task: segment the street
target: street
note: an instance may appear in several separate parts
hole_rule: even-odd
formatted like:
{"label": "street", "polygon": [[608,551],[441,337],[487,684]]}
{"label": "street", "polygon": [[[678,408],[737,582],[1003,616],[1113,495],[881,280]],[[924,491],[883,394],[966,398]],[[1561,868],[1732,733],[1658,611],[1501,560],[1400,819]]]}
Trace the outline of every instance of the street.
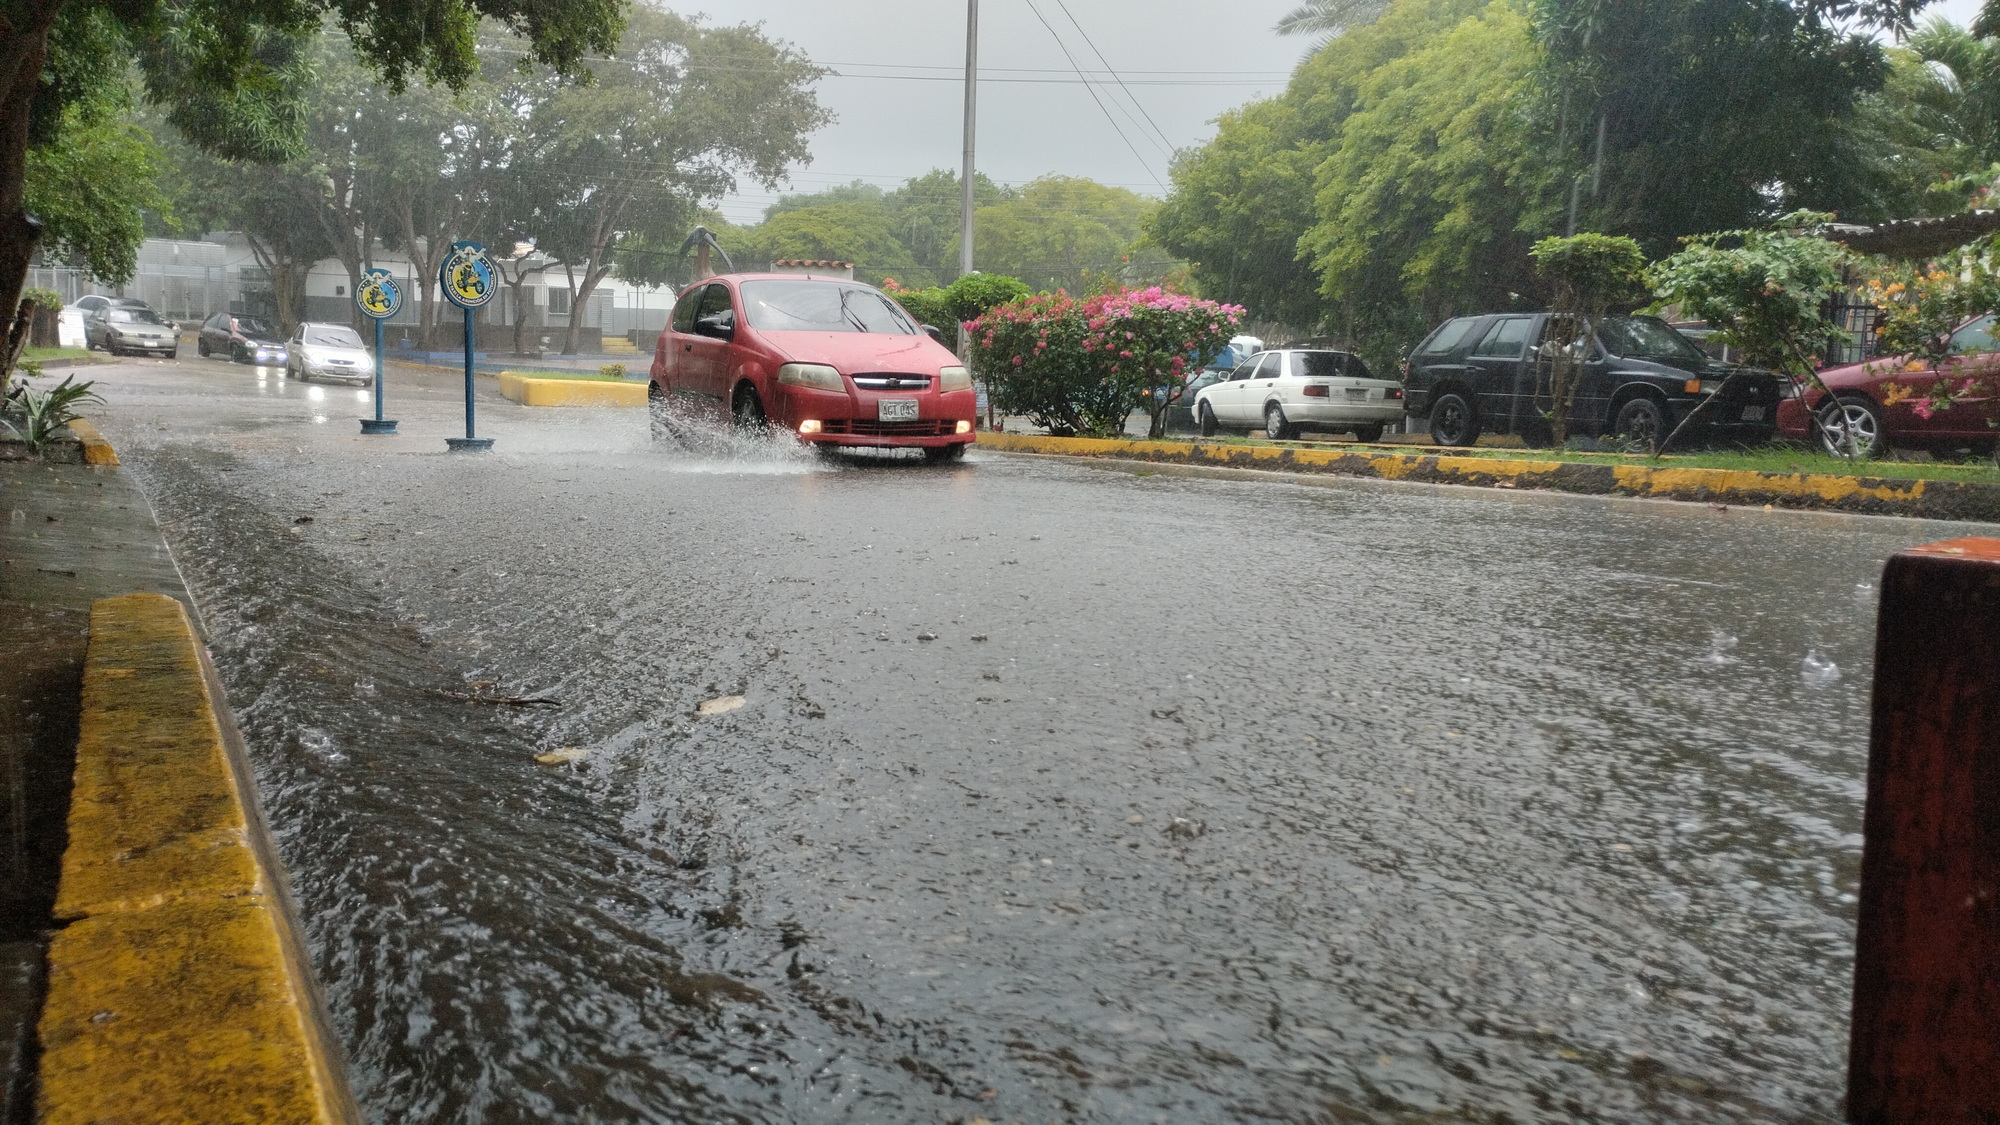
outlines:
{"label": "street", "polygon": [[[363,1107],[377,1121],[1833,1121],[1843,1086],[1875,589],[1882,561],[1900,547],[1984,530],[1911,521],[1063,461],[978,452],[956,467],[872,458],[828,461],[772,443],[725,439],[697,454],[653,444],[643,410],[526,410],[480,387],[485,456],[444,452],[464,423],[456,377],[393,372],[387,407],[402,435],[362,438],[368,394],[192,356],[89,369],[108,401],[91,415],[144,486],[192,592],[245,735]],[[730,695],[741,708],[702,716],[698,704]]]}

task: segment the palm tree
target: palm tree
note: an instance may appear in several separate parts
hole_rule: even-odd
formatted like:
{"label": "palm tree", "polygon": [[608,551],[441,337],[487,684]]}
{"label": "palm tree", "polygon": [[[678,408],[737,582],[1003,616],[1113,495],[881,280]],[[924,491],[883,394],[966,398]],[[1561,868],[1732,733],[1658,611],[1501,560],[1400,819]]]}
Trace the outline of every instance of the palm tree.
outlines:
{"label": "palm tree", "polygon": [[1307,0],[1279,20],[1274,29],[1278,34],[1288,36],[1312,36],[1315,40],[1307,55],[1316,53],[1346,31],[1375,22],[1387,6],[1389,0]]}

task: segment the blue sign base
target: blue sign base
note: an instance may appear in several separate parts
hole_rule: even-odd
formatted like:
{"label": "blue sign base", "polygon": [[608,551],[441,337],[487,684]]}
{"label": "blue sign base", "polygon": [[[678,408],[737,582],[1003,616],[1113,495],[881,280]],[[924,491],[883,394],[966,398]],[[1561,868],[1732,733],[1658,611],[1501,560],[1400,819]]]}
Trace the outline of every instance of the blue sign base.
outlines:
{"label": "blue sign base", "polygon": [[360,419],[361,431],[364,435],[396,435],[397,420],[371,419]]}
{"label": "blue sign base", "polygon": [[458,452],[474,452],[489,451],[495,442],[493,438],[445,438],[451,451]]}

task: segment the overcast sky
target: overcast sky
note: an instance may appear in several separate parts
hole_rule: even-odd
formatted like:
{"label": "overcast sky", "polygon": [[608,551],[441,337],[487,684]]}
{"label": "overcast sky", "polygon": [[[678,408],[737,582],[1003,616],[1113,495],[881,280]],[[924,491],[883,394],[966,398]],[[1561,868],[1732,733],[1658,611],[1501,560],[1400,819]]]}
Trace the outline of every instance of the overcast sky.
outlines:
{"label": "overcast sky", "polygon": [[[1054,171],[1162,195],[1170,150],[1207,140],[1219,112],[1282,90],[1306,43],[1273,35],[1271,27],[1297,0],[982,0],[979,170],[999,181],[1018,184]],[[790,190],[807,191],[859,179],[889,187],[934,168],[960,166],[965,3],[955,0],[664,0],[677,10],[700,10],[710,23],[762,23],[768,35],[789,41],[819,63],[841,73],[821,81],[818,95],[838,119],[812,138],[813,161],[793,175]],[[723,206],[732,222],[756,221],[776,194],[749,183]],[[1977,11],[1979,0],[1944,0],[1928,10],[1965,23]],[[1079,82],[1064,47],[1090,78],[1104,80],[1101,88]],[[1123,78],[1133,100],[1104,74],[1107,67]]]}

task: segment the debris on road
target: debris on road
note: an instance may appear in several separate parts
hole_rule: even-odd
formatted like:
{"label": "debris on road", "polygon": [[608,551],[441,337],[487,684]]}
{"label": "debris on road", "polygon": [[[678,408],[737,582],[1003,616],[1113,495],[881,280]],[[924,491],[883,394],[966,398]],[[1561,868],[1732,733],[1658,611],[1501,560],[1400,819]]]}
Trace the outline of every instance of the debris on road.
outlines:
{"label": "debris on road", "polygon": [[717,698],[702,702],[696,709],[698,714],[705,716],[717,715],[733,711],[744,706],[746,702],[745,697],[738,695],[732,695]]}

